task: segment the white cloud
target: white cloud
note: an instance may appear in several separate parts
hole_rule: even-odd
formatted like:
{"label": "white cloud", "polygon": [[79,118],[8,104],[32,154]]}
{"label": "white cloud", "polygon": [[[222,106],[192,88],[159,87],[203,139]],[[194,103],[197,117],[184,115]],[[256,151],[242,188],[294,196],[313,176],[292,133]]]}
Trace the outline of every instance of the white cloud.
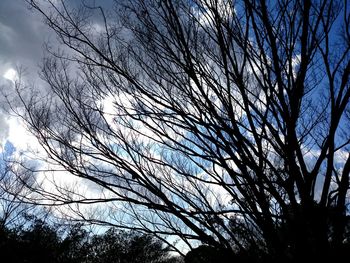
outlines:
{"label": "white cloud", "polygon": [[12,117],[8,119],[9,131],[8,138],[7,138],[15,147],[18,151],[24,151],[28,148],[34,149],[35,148],[39,148],[37,141],[34,137],[34,136],[29,133],[25,127],[24,123],[19,118],[15,117]]}
{"label": "white cloud", "polygon": [[302,55],[299,54],[295,55],[292,59],[292,64],[293,76],[295,80],[297,76],[297,71],[301,61],[301,56]]}
{"label": "white cloud", "polygon": [[8,122],[6,116],[2,113],[0,113],[0,141],[3,146],[6,140],[9,135],[9,127]]}
{"label": "white cloud", "polygon": [[17,71],[12,68],[10,68],[7,70],[6,71],[3,76],[4,78],[10,80],[11,82],[15,82],[18,78],[18,74]]}

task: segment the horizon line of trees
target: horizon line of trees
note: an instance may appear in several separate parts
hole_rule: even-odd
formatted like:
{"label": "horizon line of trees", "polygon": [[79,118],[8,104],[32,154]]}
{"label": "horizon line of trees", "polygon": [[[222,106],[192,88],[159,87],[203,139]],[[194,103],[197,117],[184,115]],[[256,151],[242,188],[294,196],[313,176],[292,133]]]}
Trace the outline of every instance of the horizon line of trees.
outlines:
{"label": "horizon line of trees", "polygon": [[100,234],[95,233],[89,230],[81,224],[70,222],[65,222],[65,224],[50,223],[33,215],[24,215],[25,224],[11,226],[11,225],[4,226],[0,228],[0,249],[2,259],[12,263],[78,263],[177,263],[183,262],[182,258],[171,253],[170,249],[164,243],[152,236],[134,231],[120,231],[112,227]]}

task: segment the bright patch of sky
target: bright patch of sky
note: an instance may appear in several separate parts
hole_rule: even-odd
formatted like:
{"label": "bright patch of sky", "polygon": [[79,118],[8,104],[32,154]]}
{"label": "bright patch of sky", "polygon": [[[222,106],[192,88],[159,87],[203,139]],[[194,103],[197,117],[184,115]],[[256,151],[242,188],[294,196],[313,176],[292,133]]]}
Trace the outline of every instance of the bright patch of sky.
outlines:
{"label": "bright patch of sky", "polygon": [[6,79],[10,80],[11,82],[15,82],[18,77],[18,75],[16,71],[17,70],[12,69],[14,68],[10,68],[5,72],[6,73],[2,76]]}

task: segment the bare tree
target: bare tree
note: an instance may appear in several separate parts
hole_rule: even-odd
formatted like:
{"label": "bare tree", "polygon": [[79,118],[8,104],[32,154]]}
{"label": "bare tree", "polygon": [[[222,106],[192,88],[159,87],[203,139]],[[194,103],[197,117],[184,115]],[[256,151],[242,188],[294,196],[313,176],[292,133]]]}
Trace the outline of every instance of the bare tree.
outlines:
{"label": "bare tree", "polygon": [[27,169],[23,169],[23,168],[13,155],[15,150],[11,144],[8,142],[2,148],[0,162],[0,231],[3,231],[5,228],[10,229],[22,226],[27,221],[26,216],[34,212],[35,208],[33,204],[23,202],[21,196],[29,195],[28,186],[35,182],[31,178],[32,173]]}
{"label": "bare tree", "polygon": [[289,260],[319,258],[338,253],[347,241],[347,212],[350,162],[349,153],[349,79],[350,19],[348,1],[295,1],[163,0],[115,1],[114,7],[106,9],[83,2],[79,8],[66,1],[47,1],[49,6],[34,1],[26,1],[44,17],[47,24],[54,30],[62,44],[70,50],[53,52],[43,63],[42,76],[49,86],[49,93],[28,96],[23,85],[16,88],[24,110],[20,114],[45,150],[49,163],[55,163],[72,175],[99,187],[100,194],[84,195],[59,186],[57,195],[42,189],[37,191],[47,198],[52,198],[56,204],[80,204],[74,211],[84,216],[80,205],[101,203],[110,208],[108,218],[83,218],[96,223],[109,223],[119,227],[143,230],[160,236],[171,235],[179,238],[191,248],[196,240],[227,251],[243,251],[253,248],[269,253],[271,258]]}

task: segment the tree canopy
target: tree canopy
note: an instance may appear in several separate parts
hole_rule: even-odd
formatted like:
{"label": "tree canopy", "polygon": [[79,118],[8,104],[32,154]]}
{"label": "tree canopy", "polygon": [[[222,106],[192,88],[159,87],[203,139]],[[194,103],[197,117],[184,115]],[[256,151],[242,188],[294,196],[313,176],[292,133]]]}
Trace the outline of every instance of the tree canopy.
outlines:
{"label": "tree canopy", "polygon": [[[324,259],[345,253],[349,235],[348,200],[350,161],[349,151],[350,43],[350,15],[347,1],[278,0],[272,1],[236,0],[163,0],[115,0],[113,8],[86,1],[79,6],[68,1],[28,1],[32,8],[43,16],[65,49],[55,50],[48,46],[49,54],[43,63],[41,75],[47,84],[47,93],[17,82],[17,98],[22,107],[13,106],[46,151],[46,161],[87,183],[92,190],[86,193],[56,184],[56,191],[37,184],[32,189],[38,195],[29,195],[30,199],[50,200],[55,204],[79,204],[74,210],[84,221],[109,224],[120,228],[141,230],[159,237],[170,236],[192,249],[200,243],[230,253],[255,251],[256,255],[269,255],[270,259],[288,261]],[[86,214],[79,208],[103,203],[104,213]],[[48,167],[46,174],[55,169]]]}
{"label": "tree canopy", "polygon": [[171,255],[168,249],[163,243],[151,236],[134,232],[117,231],[116,229],[111,228],[103,234],[96,234],[90,233],[81,225],[72,223],[64,226],[52,225],[34,217],[28,221],[26,226],[11,228],[4,228],[0,230],[0,248],[2,252],[2,257],[7,260],[14,263],[20,263],[24,262],[33,263],[107,263],[112,262],[127,263],[131,262],[140,263],[172,263],[182,259]]}

